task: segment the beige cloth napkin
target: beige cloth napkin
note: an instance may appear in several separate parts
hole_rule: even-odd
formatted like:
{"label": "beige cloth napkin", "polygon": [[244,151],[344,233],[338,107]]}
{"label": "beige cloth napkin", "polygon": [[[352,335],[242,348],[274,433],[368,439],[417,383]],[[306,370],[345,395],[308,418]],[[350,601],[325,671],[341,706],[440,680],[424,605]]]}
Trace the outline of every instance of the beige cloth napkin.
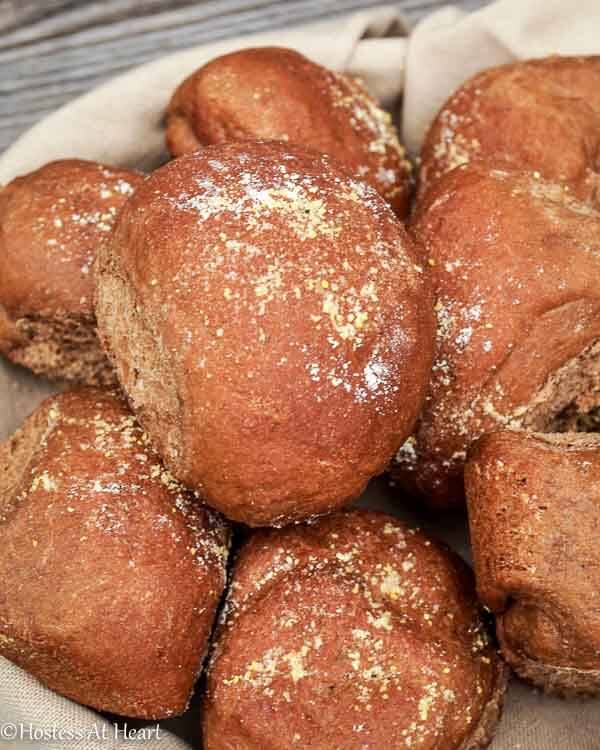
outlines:
{"label": "beige cloth napkin", "polygon": [[134,740],[133,728],[121,726],[116,730],[114,724],[102,718],[92,711],[49,691],[33,678],[5,659],[0,666],[0,747],[33,747],[37,749],[52,750],[56,748],[79,750],[133,750],[137,747],[141,750],[190,750],[185,742],[160,727],[156,730],[156,724],[146,728],[146,740],[141,733]]}
{"label": "beige cloth napkin", "polygon": [[[470,15],[449,7],[428,16],[410,35],[394,7],[383,7],[291,30],[263,33],[186,50],[140,67],[104,85],[55,112],[26,133],[0,159],[0,183],[55,158],[74,156],[149,169],[166,159],[162,141],[162,112],[173,88],[186,75],[212,57],[243,46],[276,44],[291,46],[327,66],[362,76],[370,88],[391,108],[404,89],[403,129],[405,142],[416,152],[428,123],[446,97],[464,79],[479,69],[515,59],[557,53],[600,53],[600,0],[501,0]],[[600,750],[600,701],[564,701],[548,698],[515,681],[509,691],[505,713],[492,750]],[[86,738],[67,743],[51,740],[34,745],[49,750],[66,747],[76,750],[122,749],[117,739],[95,740],[106,724],[101,717],[50,692],[5,660],[0,659],[0,748],[27,747],[27,743],[2,737],[2,726],[22,723],[39,727],[89,730]],[[5,438],[53,387],[0,361],[0,439]],[[134,743],[141,750],[178,750],[186,745],[166,731],[167,721],[161,739]],[[465,545],[464,533],[440,527],[437,531],[460,549]],[[397,512],[371,490],[361,503]]]}

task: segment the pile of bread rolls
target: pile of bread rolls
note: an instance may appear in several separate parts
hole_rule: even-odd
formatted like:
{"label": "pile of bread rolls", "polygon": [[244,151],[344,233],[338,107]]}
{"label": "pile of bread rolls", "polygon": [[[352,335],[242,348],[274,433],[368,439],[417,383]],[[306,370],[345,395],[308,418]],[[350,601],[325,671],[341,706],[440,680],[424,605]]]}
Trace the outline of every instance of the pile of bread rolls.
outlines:
{"label": "pile of bread rolls", "polygon": [[[183,714],[204,666],[202,726],[205,750],[274,748],[472,750],[489,745],[500,715],[509,665],[524,679],[552,693],[588,695],[600,692],[600,556],[594,543],[600,525],[600,302],[600,59],[554,58],[514,64],[483,72],[457,90],[432,123],[421,154],[415,201],[411,167],[392,123],[359,81],[326,70],[290,49],[246,49],[211,61],[176,89],[166,112],[166,141],[173,159],[150,175],[78,160],[53,161],[0,190],[0,350],[13,362],[73,387],[41,405],[0,449],[0,652],[56,691],[90,707],[131,717],[160,719]],[[371,478],[387,470],[401,491],[397,503],[418,503],[438,514],[468,507],[476,575],[446,547],[391,516],[343,508],[360,495]]]}

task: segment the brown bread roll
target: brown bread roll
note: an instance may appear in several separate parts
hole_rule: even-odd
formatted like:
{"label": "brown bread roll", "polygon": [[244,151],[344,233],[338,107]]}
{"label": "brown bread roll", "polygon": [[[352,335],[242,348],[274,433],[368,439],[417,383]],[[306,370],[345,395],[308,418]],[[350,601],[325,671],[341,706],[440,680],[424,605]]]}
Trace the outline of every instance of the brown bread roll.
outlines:
{"label": "brown bread roll", "polygon": [[123,401],[111,392],[84,388],[46,400],[7,443],[0,445],[0,653],[60,694],[91,707],[131,717],[160,719],[184,713],[204,658],[216,610],[224,587],[229,538],[225,523],[168,475]]}
{"label": "brown bread roll", "polygon": [[360,494],[371,477],[381,471],[414,425],[428,380],[433,334],[432,305],[412,241],[376,191],[335,166],[327,157],[276,142],[217,145],[178,159],[156,171],[133,196],[122,213],[112,243],[101,249],[97,274],[97,311],[100,333],[134,409],[175,477],[201,491],[207,502],[235,520],[252,525],[280,525],[332,510]]}
{"label": "brown bread roll", "polygon": [[232,141],[279,140],[300,144],[330,155],[347,165],[357,176],[373,185],[401,217],[407,216],[411,189],[411,167],[388,113],[382,110],[359,81],[331,71],[313,62],[294,50],[275,47],[245,49],[214,59],[187,78],[174,93],[167,111],[166,145],[174,156],[190,153],[204,146]]}
{"label": "brown bread roll", "polygon": [[600,693],[600,555],[597,542],[600,532],[600,435],[584,434],[544,435],[505,431],[488,435],[480,439],[471,451],[465,477],[478,592],[482,600],[497,616],[497,631],[504,657],[520,676],[547,691],[567,695]]}
{"label": "brown bread roll", "polygon": [[93,263],[97,249],[109,238],[119,210],[143,179],[142,174],[82,160],[68,159],[53,162],[14,180],[0,190],[0,350],[12,361],[43,375],[91,384],[106,384],[114,382],[114,375],[96,338],[93,308]]}
{"label": "brown bread roll", "polygon": [[457,166],[479,159],[504,159],[518,169],[537,170],[545,179],[566,184],[579,199],[600,203],[600,159],[600,56],[576,57],[553,56],[543,59],[517,62],[483,71],[462,85],[445,104],[431,126],[424,142],[419,180],[419,191],[421,195],[445,172]]}
{"label": "brown bread roll", "polygon": [[400,483],[416,487],[427,502],[439,508],[460,507],[463,503],[463,471],[467,448],[480,434],[507,426],[547,432],[598,428],[600,341],[600,212],[572,198],[565,187],[545,181],[536,174],[510,172],[503,166],[492,168],[474,162],[444,175],[428,192],[414,218],[413,231],[429,259],[438,316],[437,349],[428,398],[416,433],[400,450],[392,473]]}
{"label": "brown bread roll", "polygon": [[303,747],[318,750],[418,747],[424,750],[471,750],[488,746],[499,718],[506,681],[506,670],[492,646],[480,618],[469,568],[446,548],[389,516],[361,511],[334,514],[315,523],[256,533],[240,552],[209,668],[203,722],[205,749],[284,750]]}

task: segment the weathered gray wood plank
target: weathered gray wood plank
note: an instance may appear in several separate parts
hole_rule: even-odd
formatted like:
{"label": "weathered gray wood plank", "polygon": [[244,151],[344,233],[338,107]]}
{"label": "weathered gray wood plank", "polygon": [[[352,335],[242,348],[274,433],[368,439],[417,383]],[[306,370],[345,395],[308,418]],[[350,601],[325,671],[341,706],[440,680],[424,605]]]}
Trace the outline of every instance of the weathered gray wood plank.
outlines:
{"label": "weathered gray wood plank", "polygon": [[[100,83],[136,65],[180,49],[212,40],[273,28],[294,25],[338,13],[379,5],[383,0],[278,0],[125,0],[0,0],[0,151],[6,148],[22,132],[45,115],[71,99]],[[398,0],[397,5],[410,23],[444,4],[444,0]],[[458,4],[470,9],[485,4],[486,0],[459,0]]]}

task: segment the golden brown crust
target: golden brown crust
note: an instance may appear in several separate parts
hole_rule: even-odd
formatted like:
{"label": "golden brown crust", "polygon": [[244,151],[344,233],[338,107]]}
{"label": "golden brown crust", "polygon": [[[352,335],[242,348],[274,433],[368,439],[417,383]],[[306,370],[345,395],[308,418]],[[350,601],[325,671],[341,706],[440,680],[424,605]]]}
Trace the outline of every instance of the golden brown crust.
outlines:
{"label": "golden brown crust", "polygon": [[411,240],[391,210],[373,189],[337,168],[326,156],[273,142],[217,145],[174,161],[154,173],[124,208],[112,242],[99,256],[97,307],[100,333],[131,403],[175,476],[200,490],[209,503],[230,517],[252,525],[279,525],[331,510],[359,494],[373,474],[381,472],[414,423],[424,395],[431,359],[432,317],[426,283]]}
{"label": "golden brown crust", "polygon": [[399,454],[393,473],[397,480],[414,485],[429,503],[444,508],[463,505],[462,473],[468,445],[482,433],[505,426],[522,427],[544,432],[565,429],[558,424],[568,412],[576,418],[600,405],[598,386],[600,375],[600,259],[597,251],[600,228],[600,212],[572,198],[564,188],[530,173],[509,172],[504,164],[493,167],[476,162],[448,173],[432,186],[415,214],[412,230],[427,256],[434,289],[438,322],[437,347],[429,394],[418,429]]}
{"label": "golden brown crust", "polygon": [[0,350],[13,361],[47,376],[95,384],[114,382],[114,376],[98,343],[95,333],[92,268],[97,248],[108,240],[119,210],[143,178],[139,173],[75,159],[66,159],[50,163],[31,173],[15,179],[0,191]]}
{"label": "golden brown crust", "polygon": [[445,548],[389,516],[361,511],[335,514],[311,524],[255,534],[241,550],[232,577],[232,583],[210,663],[204,709],[204,739],[207,750],[313,748],[317,750],[402,747],[449,750],[485,747],[491,740],[506,684],[506,671],[491,645],[479,616],[470,570]]}
{"label": "golden brown crust", "polygon": [[421,154],[422,162],[419,177],[419,192],[421,196],[445,172],[473,160],[504,159],[518,169],[536,170],[546,179],[567,184],[578,199],[599,202],[600,168],[600,56],[578,57],[554,57],[517,62],[483,71],[462,85],[445,104],[429,129]]}
{"label": "golden brown crust", "polygon": [[600,556],[596,545],[600,528],[600,436],[581,434],[544,435],[505,431],[483,436],[472,448],[465,473],[465,479],[478,592],[482,600],[497,616],[497,630],[503,654],[520,676],[547,691],[566,695],[600,693]]}
{"label": "golden brown crust", "polygon": [[183,713],[202,664],[219,599],[225,586],[225,569],[229,537],[224,523],[168,475],[122,399],[109,391],[83,389],[47,399],[0,450],[0,654],[19,665],[56,692],[97,709],[139,718],[163,718]]}
{"label": "golden brown crust", "polygon": [[334,157],[346,165],[358,176],[373,185],[401,217],[407,216],[411,189],[411,167],[389,115],[379,107],[360,82],[330,71],[291,49],[265,47],[241,50],[212,60],[187,78],[174,93],[167,112],[167,145],[174,156],[190,153],[205,145],[244,140],[282,140],[305,146]]}

